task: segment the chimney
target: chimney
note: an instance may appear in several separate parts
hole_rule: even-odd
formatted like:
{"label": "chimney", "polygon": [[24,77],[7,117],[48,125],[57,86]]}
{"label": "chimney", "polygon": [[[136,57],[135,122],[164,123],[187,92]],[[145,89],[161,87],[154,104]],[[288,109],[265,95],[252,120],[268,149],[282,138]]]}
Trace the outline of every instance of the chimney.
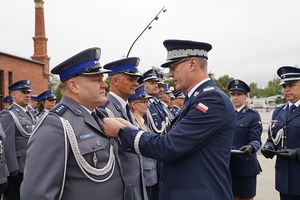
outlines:
{"label": "chimney", "polygon": [[45,35],[44,10],[43,7],[44,1],[42,0],[34,0],[35,4],[35,36],[33,37],[34,45],[34,53],[32,57],[31,58],[36,61],[39,61],[44,63],[44,76],[48,78],[49,74],[49,61],[50,59],[47,54],[47,39]]}

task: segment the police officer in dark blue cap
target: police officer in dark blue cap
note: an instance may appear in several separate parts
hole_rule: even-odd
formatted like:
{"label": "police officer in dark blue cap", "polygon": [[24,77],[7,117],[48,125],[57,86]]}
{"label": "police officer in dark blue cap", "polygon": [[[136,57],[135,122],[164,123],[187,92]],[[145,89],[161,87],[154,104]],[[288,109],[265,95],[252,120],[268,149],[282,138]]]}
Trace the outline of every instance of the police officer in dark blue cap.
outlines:
{"label": "police officer in dark blue cap", "polygon": [[261,150],[262,154],[267,158],[272,158],[277,154],[275,173],[276,190],[280,192],[280,200],[299,200],[300,198],[299,182],[300,178],[300,127],[299,123],[300,119],[300,68],[289,66],[283,66],[276,71],[280,79],[280,84],[283,88],[283,92],[287,103],[275,109],[273,113],[268,133],[268,138]]}
{"label": "police officer in dark blue cap", "polygon": [[[109,74],[110,90],[107,96],[108,102],[105,106],[98,108],[103,112],[107,112],[109,116],[114,117],[119,117],[129,121],[136,125],[136,123],[133,116],[128,103],[128,98],[135,93],[138,84],[137,80],[142,76],[138,69],[139,61],[140,59],[136,57],[130,57],[111,62],[105,65],[104,64],[104,68],[111,71]],[[122,167],[125,187],[125,199],[133,199],[138,200],[147,199],[146,189],[144,183],[142,173],[142,161],[140,156],[123,151],[120,147],[119,152],[119,156]]]}
{"label": "police officer in dark blue cap", "polygon": [[10,96],[12,95],[7,95],[9,96],[5,96],[3,99],[4,107],[5,108],[11,105],[13,101],[12,97]]}
{"label": "police officer in dark blue cap", "polygon": [[[170,118],[173,116],[169,116],[169,114],[166,106],[162,105],[161,100],[160,102],[159,89],[158,82],[162,82],[164,80],[158,78],[158,74],[156,70],[154,69],[150,69],[144,73],[142,78],[139,79],[139,81],[145,83],[146,93],[153,98],[148,98],[148,103],[149,109],[146,115],[147,116],[144,116],[146,123],[152,132],[157,133],[155,134],[160,134],[164,133],[165,129],[170,123]],[[162,93],[163,91],[163,87],[161,87],[162,89]]]}
{"label": "police officer in dark blue cap", "polygon": [[40,105],[39,112],[36,116],[37,119],[40,119],[48,113],[56,104],[56,99],[57,99],[55,95],[52,90],[46,90],[37,96],[37,97],[40,101]]}
{"label": "police officer in dark blue cap", "polygon": [[185,96],[182,92],[178,91],[173,91],[174,97],[175,98],[174,101],[174,105],[171,109],[171,111],[175,117],[180,113],[182,107],[184,102]]}
{"label": "police officer in dark blue cap", "polygon": [[36,116],[39,112],[40,106],[40,101],[37,96],[38,95],[31,95],[31,100],[28,106],[28,110],[35,118]]}
{"label": "police officer in dark blue cap", "polygon": [[89,48],[73,56],[52,69],[51,73],[59,75],[61,81],[62,97],[60,103],[51,110],[39,123],[28,144],[26,164],[24,175],[24,180],[21,187],[21,195],[22,199],[43,199],[47,200],[60,199],[85,199],[96,200],[100,199],[111,200],[124,200],[124,185],[121,175],[120,166],[117,157],[118,145],[116,141],[104,137],[103,132],[101,128],[99,119],[95,113],[95,108],[100,105],[104,104],[107,100],[105,96],[105,91],[107,86],[103,79],[103,74],[109,71],[102,68],[99,62],[100,56],[100,48]]}
{"label": "police officer in dark blue cap", "polygon": [[27,149],[27,143],[30,136],[34,128],[35,121],[33,116],[28,112],[27,107],[30,101],[31,84],[29,80],[20,80],[10,85],[8,88],[11,94],[13,101],[12,105],[3,110],[0,114],[0,121],[2,125],[4,131],[6,135],[6,144],[5,155],[9,172],[8,181],[7,199],[20,199],[20,186],[23,179],[23,174],[24,170],[26,153]]}
{"label": "police officer in dark blue cap", "polygon": [[249,87],[243,80],[236,79],[229,82],[227,87],[230,93],[231,100],[236,110],[237,123],[236,123],[233,141],[233,149],[230,161],[230,169],[232,177],[232,187],[234,198],[234,200],[250,200],[254,198],[256,194],[256,180],[257,176],[260,172],[260,167],[259,163],[257,159],[256,152],[260,149],[261,143],[262,125],[260,116],[258,112],[250,108],[246,105],[247,95],[250,91]]}
{"label": "police officer in dark blue cap", "polygon": [[110,118],[104,118],[103,123],[105,134],[111,137],[119,136],[122,147],[128,151],[157,159],[162,160],[161,176],[160,181],[160,194],[159,198],[165,200],[193,200],[197,199],[224,200],[232,200],[231,179],[229,168],[230,154],[236,118],[233,106],[228,96],[222,92],[208,76],[207,63],[207,52],[212,48],[210,44],[200,42],[181,40],[166,40],[164,44],[168,52],[167,62],[161,66],[169,68],[169,76],[174,80],[177,90],[187,93],[187,99],[180,114],[174,119],[169,127],[167,133],[158,135],[150,132],[135,129],[121,120]]}
{"label": "police officer in dark blue cap", "polygon": [[[128,100],[130,105],[130,108],[137,123],[137,126],[141,129],[145,130],[149,130],[149,129],[145,123],[143,116],[147,113],[148,109],[148,100],[147,100],[150,96],[147,95],[145,90],[145,86],[146,85],[142,84],[141,85],[137,87],[135,94],[131,95]],[[149,200],[155,200],[155,190],[157,186],[157,177],[156,164],[156,160],[151,158],[145,157],[142,158],[143,164],[143,175],[147,193],[148,199]]]}

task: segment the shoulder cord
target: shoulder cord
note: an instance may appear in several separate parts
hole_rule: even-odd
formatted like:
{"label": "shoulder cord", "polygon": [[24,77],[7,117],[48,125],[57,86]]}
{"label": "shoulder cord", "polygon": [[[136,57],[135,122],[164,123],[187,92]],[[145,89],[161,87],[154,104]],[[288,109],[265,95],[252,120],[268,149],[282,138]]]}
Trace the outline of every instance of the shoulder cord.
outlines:
{"label": "shoulder cord", "polygon": [[[269,136],[272,140],[275,145],[278,145],[282,138],[284,133],[283,129],[278,130],[278,132],[277,132],[275,137],[273,137],[272,126],[272,120],[271,118],[269,125]],[[273,110],[270,115],[272,116],[274,111],[275,110]]]}
{"label": "shoulder cord", "polygon": [[[64,128],[64,132],[67,136],[69,140],[70,144],[72,150],[77,163],[81,170],[86,176],[88,178],[93,181],[98,183],[103,182],[104,182],[110,179],[113,174],[115,166],[115,159],[114,150],[112,145],[110,142],[110,153],[107,165],[100,169],[92,167],[82,156],[78,147],[78,142],[77,142],[75,134],[69,121],[61,117],[58,119],[60,119]],[[87,172],[91,174],[96,176],[100,176],[105,175],[109,173],[110,170],[111,172],[107,178],[101,179],[96,179],[87,174]]]}
{"label": "shoulder cord", "polygon": [[17,128],[21,134],[25,137],[30,137],[31,133],[29,133],[25,130],[24,129],[20,123],[18,119],[14,113],[12,111],[8,110],[8,111],[11,115],[15,123]]}
{"label": "shoulder cord", "polygon": [[148,110],[146,115],[148,120],[147,124],[151,130],[158,134],[160,134],[164,132],[166,127],[169,125],[169,121],[167,116],[165,119],[165,121],[162,121],[161,128],[162,129],[158,129],[155,124],[151,114],[149,110]]}

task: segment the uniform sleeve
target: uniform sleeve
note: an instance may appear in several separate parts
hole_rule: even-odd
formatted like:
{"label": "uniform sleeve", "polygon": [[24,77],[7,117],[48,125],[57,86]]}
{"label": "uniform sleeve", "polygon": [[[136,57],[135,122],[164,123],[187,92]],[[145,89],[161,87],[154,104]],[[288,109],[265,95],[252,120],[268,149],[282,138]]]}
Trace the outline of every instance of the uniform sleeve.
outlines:
{"label": "uniform sleeve", "polygon": [[0,115],[0,119],[3,130],[6,135],[5,146],[5,158],[7,162],[7,165],[9,172],[13,172],[19,170],[19,167],[17,159],[15,141],[15,136],[16,126],[14,121],[12,117],[8,111],[2,111]]}
{"label": "uniform sleeve", "polygon": [[28,143],[28,148],[26,156],[26,163],[24,173],[24,178],[21,187],[21,199],[28,200],[32,199],[47,200],[54,200],[58,199],[60,192],[63,180],[65,157],[65,142],[63,129],[62,125],[60,121],[57,117],[52,115],[48,115],[45,120],[37,131],[30,139]]}
{"label": "uniform sleeve", "polygon": [[250,143],[249,143],[254,149],[256,153],[260,148],[261,146],[261,139],[262,129],[262,125],[260,116],[256,111],[253,116],[253,119],[250,125],[250,130],[249,139]]}
{"label": "uniform sleeve", "polygon": [[[218,137],[223,138],[222,131],[232,128],[232,131],[236,119],[232,108],[230,112],[227,105],[226,107],[222,96],[214,93],[204,93],[204,95],[193,103],[189,109],[187,114],[183,117],[179,123],[170,129],[170,131],[163,135],[159,135],[148,132],[142,132],[127,127],[123,129],[123,133],[121,137],[122,145],[129,151],[140,151],[142,155],[160,160],[167,161],[175,160],[188,154],[191,152],[204,148],[205,144]],[[203,107],[197,108],[200,102]],[[224,140],[232,140],[229,138],[224,138]],[[231,146],[231,142],[228,142]],[[139,148],[137,150],[137,144]]]}

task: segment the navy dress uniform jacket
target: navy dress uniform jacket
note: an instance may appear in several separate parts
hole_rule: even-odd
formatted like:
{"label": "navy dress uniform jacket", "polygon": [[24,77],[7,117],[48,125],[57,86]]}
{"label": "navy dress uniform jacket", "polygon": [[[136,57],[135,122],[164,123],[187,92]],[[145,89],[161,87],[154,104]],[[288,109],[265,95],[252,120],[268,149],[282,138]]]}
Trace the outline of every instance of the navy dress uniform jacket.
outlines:
{"label": "navy dress uniform jacket", "polygon": [[[300,107],[296,108],[292,114],[288,116],[288,112],[289,108],[288,104],[280,107],[274,110],[272,117],[271,130],[269,128],[269,137],[266,144],[273,146],[274,150],[279,150],[283,148],[289,148],[297,150],[297,160],[288,160],[282,159],[277,157],[275,167],[275,175],[276,173],[275,181],[276,189],[281,193],[300,196],[300,189],[299,185],[300,175],[300,117]],[[273,137],[275,137],[275,134],[281,129],[283,129],[286,138],[277,145],[275,145],[270,137],[270,134],[274,134]]]}
{"label": "navy dress uniform jacket", "polygon": [[[138,200],[147,199],[147,195],[146,195],[142,172],[143,171],[142,166],[141,158],[140,156],[129,153],[120,149],[119,150],[119,156],[122,168],[123,173],[123,177],[125,185],[125,200]],[[96,108],[99,109],[103,111],[103,112],[107,112],[107,108],[115,117],[118,117],[123,118],[129,121],[128,117],[124,110],[121,106],[120,102],[112,95],[109,92],[107,95],[108,102],[105,106],[105,109],[104,107],[100,107]],[[134,119],[134,117],[131,112],[131,119]]]}
{"label": "navy dress uniform jacket", "polygon": [[236,121],[234,136],[233,141],[233,145],[234,149],[238,149],[245,145],[250,144],[253,148],[254,152],[249,155],[233,154],[231,156],[230,164],[230,168],[231,174],[239,176],[254,176],[260,173],[261,169],[255,153],[260,149],[261,143],[261,137],[262,129],[261,120],[258,112],[252,109],[244,107],[241,111],[237,113],[237,123]]}
{"label": "navy dress uniform jacket", "polygon": [[127,127],[123,128],[123,132],[121,135],[122,146],[129,151],[137,153],[138,148],[142,155],[158,159],[163,161],[162,166],[160,185],[160,193],[159,198],[162,200],[193,200],[197,199],[206,200],[232,200],[231,181],[229,167],[230,153],[236,119],[233,106],[228,96],[215,86],[214,82],[209,80],[198,87],[194,93],[186,101],[181,113],[173,122],[168,132],[162,135],[157,135],[150,132],[144,132],[140,137],[139,143],[135,144],[134,140],[140,131]]}
{"label": "navy dress uniform jacket", "polygon": [[23,129],[29,134],[31,134],[34,128],[34,118],[14,103],[12,105],[0,112],[0,120],[1,124],[6,136],[5,147],[6,145],[5,155],[9,172],[17,171],[22,172],[24,171],[26,157],[27,145],[29,136],[24,136],[19,130],[16,126],[16,124],[12,116],[9,111],[13,112],[18,119]]}
{"label": "navy dress uniform jacket", "polygon": [[[102,168],[107,164],[110,153],[110,140],[114,147],[114,154],[117,154],[118,148],[117,142],[106,138],[93,116],[84,108],[67,97],[63,97],[60,103],[51,110],[37,130],[31,137],[28,143],[28,148],[23,182],[21,186],[21,200],[58,200],[61,191],[63,188],[62,199],[67,200],[83,199],[96,200],[124,200],[123,195],[124,187],[120,172],[120,167],[115,160],[114,172],[111,168],[107,174],[103,175],[95,176],[86,172],[92,178],[98,180],[108,178],[108,180],[103,182],[96,182],[91,180],[83,173],[75,159],[73,150],[71,149],[69,140],[64,138],[65,136],[62,123],[59,119],[60,116],[69,121],[74,131],[80,153],[85,161],[95,168]],[[67,141],[67,163],[65,169],[65,143]],[[66,170],[66,175],[64,179],[64,170]]]}

